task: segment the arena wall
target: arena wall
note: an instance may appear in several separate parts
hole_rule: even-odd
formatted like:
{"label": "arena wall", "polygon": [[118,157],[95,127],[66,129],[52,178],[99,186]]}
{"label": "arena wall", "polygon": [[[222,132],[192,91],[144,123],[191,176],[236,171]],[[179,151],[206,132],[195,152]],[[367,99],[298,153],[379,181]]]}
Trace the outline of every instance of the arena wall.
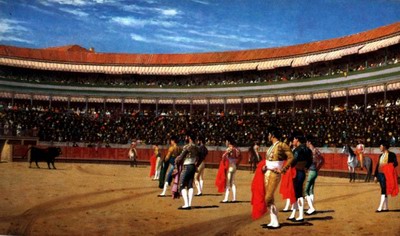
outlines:
{"label": "arena wall", "polygon": [[[116,148],[108,148],[102,147],[98,148],[80,147],[71,147],[66,146],[62,147],[62,154],[58,159],[59,161],[78,162],[118,163],[125,164],[123,163],[129,164],[128,153],[128,148],[124,147]],[[347,172],[347,156],[341,153],[341,148],[321,148],[320,150],[323,154],[325,161],[325,163],[321,170],[328,171],[332,171]],[[217,167],[223,153],[223,149],[210,147],[209,153],[206,159],[206,163],[208,167]],[[137,148],[138,160],[142,165],[148,165],[153,151],[151,148]],[[22,145],[13,145],[13,161],[23,161],[22,157],[24,156],[28,149],[28,146]],[[379,148],[367,148],[366,151],[365,156],[371,157],[373,161],[373,169],[374,169],[380,154]],[[242,155],[241,166],[249,168],[248,157],[248,152],[242,148]],[[164,157],[168,151],[165,147],[160,147],[161,153]],[[400,148],[391,148],[391,151],[395,152],[397,156],[399,156]],[[265,158],[265,152],[261,152],[261,156]],[[398,173],[400,173],[400,165],[397,168]]]}

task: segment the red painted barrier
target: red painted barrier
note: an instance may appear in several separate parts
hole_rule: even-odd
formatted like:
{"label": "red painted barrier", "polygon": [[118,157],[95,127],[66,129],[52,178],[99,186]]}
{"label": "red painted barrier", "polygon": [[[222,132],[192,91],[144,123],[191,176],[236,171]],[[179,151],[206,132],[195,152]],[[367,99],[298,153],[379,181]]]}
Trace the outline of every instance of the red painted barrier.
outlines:
{"label": "red painted barrier", "polygon": [[[59,158],[62,159],[95,160],[128,160],[128,148],[99,148],[77,147],[61,147],[62,153]],[[325,163],[322,168],[324,170],[347,170],[347,155],[340,153],[323,153]],[[212,164],[217,164],[219,163],[224,152],[223,150],[210,150],[205,163]],[[143,149],[137,148],[138,160],[143,161],[149,161],[151,156],[153,153],[153,149]],[[28,146],[20,145],[13,145],[13,158],[20,158],[25,155],[28,149]],[[371,158],[373,162],[373,170],[374,170],[380,154],[367,154],[364,155]],[[243,150],[241,164],[248,165],[248,152]],[[166,156],[168,149],[159,149],[162,156]],[[265,152],[261,152],[261,156],[265,159]],[[396,168],[400,174],[400,165]],[[400,163],[400,156],[398,155],[398,160]]]}

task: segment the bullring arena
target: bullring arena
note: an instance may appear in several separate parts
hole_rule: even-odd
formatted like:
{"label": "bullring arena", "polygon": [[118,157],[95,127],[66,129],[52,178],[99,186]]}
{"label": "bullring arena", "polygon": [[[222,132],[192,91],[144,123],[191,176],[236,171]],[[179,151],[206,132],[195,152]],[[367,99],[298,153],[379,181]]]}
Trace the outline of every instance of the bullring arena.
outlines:
{"label": "bullring arena", "polygon": [[[346,143],[354,147],[360,142],[366,145],[366,155],[372,158],[375,167],[381,153],[378,147],[381,139],[387,140],[399,160],[400,108],[400,22],[345,37],[287,47],[214,53],[184,54],[115,54],[99,53],[76,45],[51,48],[37,49],[0,45],[0,129],[1,169],[0,234],[22,235],[268,235],[400,235],[400,197],[389,198],[389,211],[376,213],[380,195],[379,184],[362,180],[366,170],[357,170],[358,180],[350,184],[347,175],[347,158],[340,150]],[[255,141],[260,142],[262,158],[270,145],[267,141],[267,130],[271,125],[281,128],[286,140],[294,130],[315,136],[318,146],[326,160],[317,180],[315,193],[317,214],[305,217],[305,222],[293,222],[286,220],[290,213],[279,212],[280,229],[268,230],[269,215],[255,221],[251,219],[250,187],[253,176],[247,161],[247,148]],[[164,199],[156,196],[162,191],[149,175],[149,163],[153,144],[160,145],[162,156],[166,154],[169,139],[176,134],[181,140],[188,129],[204,137],[210,152],[206,159],[204,196],[194,197],[192,210],[178,210],[183,200],[173,200],[170,191]],[[237,201],[233,203],[221,203],[222,197],[214,185],[218,164],[225,149],[225,137],[234,136],[244,156],[236,180],[238,192]],[[25,154],[30,145],[44,147],[59,147],[63,152],[56,159],[56,170],[48,170],[44,161],[38,164],[43,168],[29,167]],[[138,167],[129,167],[128,150],[130,143],[135,140],[138,144]],[[275,198],[280,211],[284,203],[277,190]]]}
{"label": "bullring arena", "polygon": [[[265,225],[269,222],[269,215],[255,221],[251,220],[250,185],[253,174],[247,170],[240,170],[237,177],[238,203],[221,204],[222,194],[217,193],[214,183],[217,169],[207,168],[205,174],[205,187],[203,196],[194,198],[192,211],[181,211],[177,209],[182,203],[180,199],[174,201],[171,197],[162,198],[156,197],[162,190],[148,177],[149,167],[144,165],[133,169],[127,165],[56,163],[57,170],[48,170],[41,162],[42,169],[28,168],[26,162],[10,162],[0,164],[2,175],[0,186],[2,191],[0,231],[2,234],[21,235],[168,235],[172,234],[183,235],[188,231],[193,235],[262,235],[266,234],[279,235],[309,234],[320,235],[400,235],[400,202],[398,198],[389,198],[390,212],[375,213],[379,198],[379,184],[358,181],[350,184],[346,178],[319,176],[316,185],[316,204],[317,214],[305,217],[305,223],[296,223],[286,220],[290,213],[279,212],[279,217],[282,227],[274,231],[266,229]],[[278,209],[283,209],[284,204],[280,196],[276,196]]]}

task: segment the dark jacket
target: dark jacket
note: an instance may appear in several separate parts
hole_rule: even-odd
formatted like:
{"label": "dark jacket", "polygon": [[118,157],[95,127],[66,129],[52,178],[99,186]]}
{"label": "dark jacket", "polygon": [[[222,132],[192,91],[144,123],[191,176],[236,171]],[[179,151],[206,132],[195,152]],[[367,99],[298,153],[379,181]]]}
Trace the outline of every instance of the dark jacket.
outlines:
{"label": "dark jacket", "polygon": [[[398,165],[397,158],[395,153],[389,151],[388,159],[388,163],[393,163],[394,167],[397,167]],[[379,167],[380,163],[379,161],[380,157],[384,154],[381,154],[378,159],[377,164],[376,166],[374,175],[377,176],[379,172]]]}
{"label": "dark jacket", "polygon": [[301,145],[295,148],[293,152],[294,157],[294,161],[292,163],[292,167],[294,167],[298,170],[304,170],[309,168],[313,162],[313,159],[312,152],[306,145],[302,144]]}

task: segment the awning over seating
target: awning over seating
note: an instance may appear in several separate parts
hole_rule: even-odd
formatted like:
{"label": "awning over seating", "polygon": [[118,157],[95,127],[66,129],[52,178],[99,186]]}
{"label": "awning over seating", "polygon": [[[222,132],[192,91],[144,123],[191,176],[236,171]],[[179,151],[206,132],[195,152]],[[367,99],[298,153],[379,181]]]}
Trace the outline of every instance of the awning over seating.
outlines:
{"label": "awning over seating", "polygon": [[387,89],[389,91],[393,90],[397,90],[400,89],[400,82],[395,82],[397,83],[388,84]]}
{"label": "awning over seating", "polygon": [[368,87],[367,91],[369,92],[367,93],[374,93],[383,92],[385,88],[384,89],[384,85],[376,85],[378,86],[374,86]]}
{"label": "awning over seating", "polygon": [[276,60],[274,63],[274,68],[285,67],[291,66],[292,62],[293,62],[293,58],[286,58],[288,59],[284,59]]}
{"label": "awning over seating", "polygon": [[58,102],[68,101],[68,97],[66,96],[52,96],[52,101],[60,101]]}
{"label": "awning over seating", "polygon": [[28,94],[18,93],[17,92],[14,96],[15,99],[30,99],[32,95]]}
{"label": "awning over seating", "polygon": [[324,59],[326,61],[334,60],[336,59],[340,59],[342,57],[342,53],[341,50],[337,50],[335,51],[334,51],[327,53]]}
{"label": "awning over seating", "polygon": [[106,98],[105,102],[110,103],[121,103],[122,101],[122,99],[120,98]]}
{"label": "awning over seating", "polygon": [[396,36],[381,40],[369,43],[368,43],[358,51],[360,55],[361,54],[366,53],[374,51],[393,45],[398,44],[400,41],[400,35]]}
{"label": "awning over seating", "polygon": [[365,93],[365,89],[363,88],[355,88],[353,89],[349,89],[348,91],[348,95],[351,96],[363,94]]}
{"label": "awning over seating", "polygon": [[12,98],[13,94],[9,92],[0,92],[0,97],[3,98]]}
{"label": "awning over seating", "polygon": [[306,66],[310,63],[307,62],[307,57],[309,56],[302,56],[304,57],[300,57],[294,58],[292,63],[291,66],[294,67]]}
{"label": "awning over seating", "polygon": [[49,95],[45,95],[35,94],[31,97],[35,100],[48,101],[49,101],[50,96]]}
{"label": "awning over seating", "polygon": [[274,68],[273,60],[268,60],[270,61],[264,61],[259,63],[257,69],[260,70],[269,70]]}
{"label": "awning over seating", "polygon": [[156,65],[124,64],[75,64],[66,62],[52,61],[40,61],[32,59],[22,58],[0,57],[0,65],[12,66],[16,67],[57,71],[67,71],[93,73],[118,74],[160,75],[181,75],[222,73],[240,71],[263,70],[269,70],[282,67],[295,67],[306,66],[312,63],[335,60],[349,55],[366,53],[400,43],[400,35],[396,35],[391,37],[367,43],[342,48],[332,51],[323,51],[316,53],[283,58],[277,58],[260,60],[231,62],[210,64],[181,64],[177,65],[171,64]]}
{"label": "awning over seating", "polygon": [[317,62],[324,61],[327,54],[328,53],[320,53],[322,54],[311,55],[306,58],[306,62],[309,64]]}
{"label": "awning over seating", "polygon": [[313,99],[323,99],[328,98],[329,94],[328,92],[320,92],[322,93],[317,93],[313,94]]}

